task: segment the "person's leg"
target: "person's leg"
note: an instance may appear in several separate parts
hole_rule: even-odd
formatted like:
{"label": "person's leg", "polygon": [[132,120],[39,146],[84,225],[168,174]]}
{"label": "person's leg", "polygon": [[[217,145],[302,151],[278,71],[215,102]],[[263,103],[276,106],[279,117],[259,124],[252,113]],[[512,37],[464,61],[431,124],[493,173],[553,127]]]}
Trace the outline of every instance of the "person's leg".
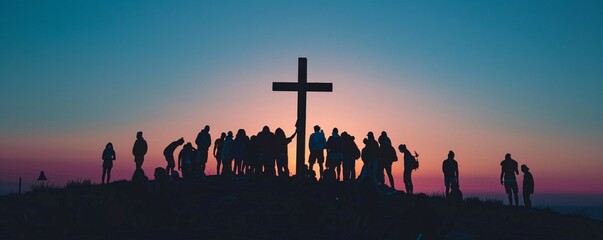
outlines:
{"label": "person's leg", "polygon": [[445,178],[445,189],[446,187],[445,195],[446,199],[448,199],[450,192],[451,183],[450,178],[446,177]]}
{"label": "person's leg", "polygon": [[354,159],[351,160],[350,171],[350,180],[352,180],[352,181],[356,180],[355,163],[356,163]]}
{"label": "person's leg", "polygon": [[385,170],[386,170],[388,177],[391,188],[395,189],[394,179],[392,173],[392,166],[391,164],[387,166],[386,166]]}
{"label": "person's leg", "polygon": [[107,173],[107,168],[105,167],[103,167],[102,178],[101,184],[102,183],[103,185],[105,181],[106,171]]}
{"label": "person's leg", "polygon": [[110,167],[108,168],[107,169],[107,178],[106,183],[109,184],[110,182],[111,174],[111,170],[112,168]]}
{"label": "person's leg", "polygon": [[532,204],[530,193],[525,193],[524,191],[524,204],[526,208],[531,208],[532,206]]}
{"label": "person's leg", "polygon": [[515,184],[513,193],[514,195],[515,202],[515,206],[519,206],[518,196],[518,192],[517,185]]}

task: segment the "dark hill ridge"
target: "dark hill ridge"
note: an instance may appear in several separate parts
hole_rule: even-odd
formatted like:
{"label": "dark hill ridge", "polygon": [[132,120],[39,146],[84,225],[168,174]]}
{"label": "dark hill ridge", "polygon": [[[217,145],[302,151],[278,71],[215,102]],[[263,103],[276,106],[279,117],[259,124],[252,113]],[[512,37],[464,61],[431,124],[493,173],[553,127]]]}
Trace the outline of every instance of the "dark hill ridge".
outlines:
{"label": "dark hill ridge", "polygon": [[243,179],[232,180],[212,175],[198,182],[167,182],[163,185],[153,181],[146,185],[137,185],[124,181],[102,186],[96,185],[73,184],[66,188],[34,191],[21,196],[13,195],[0,197],[0,239],[231,239],[416,239],[419,234],[426,239],[603,239],[603,222],[577,216],[564,215],[545,210],[533,210],[504,206],[499,203],[469,199],[462,203],[451,203],[437,197],[429,197],[421,194],[412,196],[398,192],[378,191],[363,183],[347,184],[339,182],[325,183],[297,183],[289,179],[280,179],[253,181]]}

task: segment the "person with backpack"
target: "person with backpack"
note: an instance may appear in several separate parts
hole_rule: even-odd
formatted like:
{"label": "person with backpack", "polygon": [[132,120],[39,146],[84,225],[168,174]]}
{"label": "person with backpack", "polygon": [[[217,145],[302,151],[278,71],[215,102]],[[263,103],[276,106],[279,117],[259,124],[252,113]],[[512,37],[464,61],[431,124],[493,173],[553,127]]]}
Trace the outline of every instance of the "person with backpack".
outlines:
{"label": "person with backpack", "polygon": [[111,170],[113,166],[113,162],[116,158],[115,152],[113,148],[112,142],[108,142],[110,143],[107,143],[105,149],[103,150],[102,157],[103,162],[102,167],[103,167],[102,178],[102,182],[100,183],[104,184],[105,182],[105,175],[106,177],[106,181],[107,185],[110,182]]}
{"label": "person with backpack", "polygon": [[338,181],[340,180],[341,170],[341,166],[343,158],[343,142],[337,128],[333,128],[332,134],[327,141],[326,145],[327,153],[327,168],[331,169],[336,170],[337,180]]}
{"label": "person with backpack", "polygon": [[173,172],[175,167],[174,152],[176,148],[184,143],[184,140],[185,139],[181,138],[171,143],[165,148],[163,153],[167,163],[166,172],[167,174],[171,176],[172,172]]}
{"label": "person with backpack", "polygon": [[146,141],[143,137],[143,133],[144,132],[141,131],[137,132],[136,140],[134,144],[132,152],[134,156],[134,160],[136,168],[137,169],[141,169],[142,166],[144,161],[144,157],[147,152],[148,148],[147,142]]}
{"label": "person with backpack", "polygon": [[454,159],[455,155],[454,151],[449,151],[447,159],[443,161],[442,168],[442,169],[444,176],[446,190],[445,195],[447,199],[448,199],[452,185],[456,183],[458,186],[459,177],[458,164],[456,160]]}
{"label": "person with backpack", "polygon": [[399,151],[404,154],[404,167],[403,178],[405,186],[407,193],[412,194],[413,194],[412,171],[419,168],[418,162],[415,157],[410,152],[405,144],[401,144],[400,146],[399,144]]}
{"label": "person with backpack", "polygon": [[352,181],[356,179],[355,172],[355,162],[360,156],[360,151],[354,141],[355,137],[350,135],[346,132],[342,132],[341,136],[343,143],[343,181],[347,182],[348,181]]}
{"label": "person with backpack", "polygon": [[386,137],[380,137],[379,140],[380,147],[379,148],[379,163],[378,168],[379,180],[382,185],[385,181],[383,171],[385,170],[388,176],[389,183],[391,188],[395,190],[394,179],[392,173],[392,163],[398,161],[396,152],[391,143],[391,142],[384,131],[381,135]]}

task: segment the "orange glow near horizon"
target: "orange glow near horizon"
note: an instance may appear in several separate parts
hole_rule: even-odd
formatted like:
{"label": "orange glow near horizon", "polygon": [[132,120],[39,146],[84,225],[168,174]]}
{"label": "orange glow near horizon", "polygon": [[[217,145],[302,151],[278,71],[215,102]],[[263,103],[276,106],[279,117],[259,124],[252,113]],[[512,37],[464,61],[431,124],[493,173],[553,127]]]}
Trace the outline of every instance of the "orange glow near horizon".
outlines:
{"label": "orange glow near horizon", "polygon": [[[499,183],[500,162],[508,151],[519,163],[529,165],[535,177],[537,193],[584,193],[603,194],[603,181],[599,176],[601,165],[597,144],[548,133],[542,134],[507,127],[486,114],[477,116],[471,106],[444,97],[441,93],[420,85],[385,84],[371,78],[369,74],[351,72],[347,75],[336,75],[313,71],[310,61],[308,82],[334,82],[334,93],[308,93],[307,138],[313,125],[319,124],[328,136],[334,126],[355,136],[357,145],[362,148],[362,140],[370,130],[377,136],[383,131],[387,132],[395,147],[403,142],[420,154],[420,169],[413,174],[416,192],[434,193],[444,191],[441,164],[450,149],[455,151],[460,167],[461,189],[467,192],[504,192]],[[5,161],[1,181],[12,181],[20,176],[29,179],[35,178],[40,170],[44,170],[52,181],[62,183],[69,179],[90,179],[100,183],[101,169],[101,153],[106,143],[111,141],[115,147],[117,158],[113,171],[113,180],[129,179],[134,168],[131,150],[137,131],[142,130],[150,148],[143,168],[150,177],[155,167],[166,167],[162,151],[170,142],[180,137],[192,142],[197,134],[206,124],[211,126],[212,145],[221,132],[234,131],[244,128],[249,136],[256,134],[266,124],[273,130],[280,126],[288,136],[293,132],[296,119],[296,93],[272,92],[270,87],[272,81],[295,81],[296,67],[270,76],[258,76],[239,85],[229,84],[220,85],[200,101],[192,90],[208,86],[190,86],[182,105],[158,108],[155,115],[142,122],[130,122],[120,126],[81,130],[28,133],[0,138],[0,157]],[[400,160],[392,166],[397,189],[403,190],[402,175],[403,168]],[[289,166],[291,173],[295,173],[295,139],[289,146]],[[215,159],[210,154],[206,174],[215,174]],[[234,73],[223,78],[243,78],[242,73]],[[358,159],[355,171],[360,172],[362,162]],[[557,151],[571,146],[572,151]]]}

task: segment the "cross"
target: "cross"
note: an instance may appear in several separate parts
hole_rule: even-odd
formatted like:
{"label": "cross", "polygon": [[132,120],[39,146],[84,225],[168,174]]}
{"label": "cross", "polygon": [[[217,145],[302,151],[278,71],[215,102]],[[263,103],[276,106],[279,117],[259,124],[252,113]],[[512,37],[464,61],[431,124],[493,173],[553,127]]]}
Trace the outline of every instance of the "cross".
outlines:
{"label": "cross", "polygon": [[272,91],[296,91],[298,94],[297,119],[296,128],[297,126],[297,140],[296,163],[296,172],[297,176],[301,176],[301,171],[304,167],[305,159],[305,144],[306,122],[306,94],[308,91],[313,92],[332,92],[333,84],[331,83],[307,83],[307,58],[298,58],[298,82],[273,82]]}

